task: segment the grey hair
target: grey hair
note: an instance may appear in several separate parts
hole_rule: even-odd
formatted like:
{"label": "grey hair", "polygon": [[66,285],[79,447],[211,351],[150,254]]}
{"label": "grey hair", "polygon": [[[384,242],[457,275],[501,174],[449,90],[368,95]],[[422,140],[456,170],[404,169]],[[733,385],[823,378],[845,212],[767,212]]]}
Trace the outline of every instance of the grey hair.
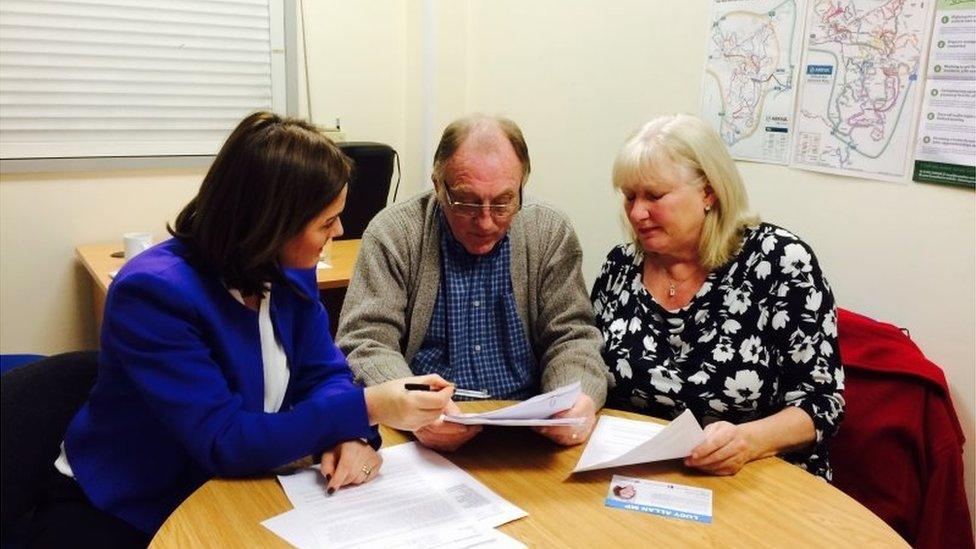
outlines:
{"label": "grey hair", "polygon": [[[531,168],[527,145],[520,129],[516,123],[504,117],[474,114],[453,121],[445,128],[434,155],[432,174],[434,181],[438,183],[445,183],[446,167],[450,160],[464,142],[470,137],[479,139],[493,129],[497,129],[507,138],[522,166],[522,176],[520,184],[524,185],[528,178]],[[485,138],[482,142],[485,147],[493,147],[495,142]]]}

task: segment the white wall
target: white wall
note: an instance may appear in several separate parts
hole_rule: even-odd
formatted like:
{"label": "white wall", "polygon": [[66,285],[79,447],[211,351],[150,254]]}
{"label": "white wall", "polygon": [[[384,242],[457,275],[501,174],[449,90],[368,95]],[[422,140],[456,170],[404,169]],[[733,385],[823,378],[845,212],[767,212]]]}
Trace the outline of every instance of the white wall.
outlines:
{"label": "white wall", "polygon": [[75,246],[86,243],[118,241],[120,251],[122,232],[136,231],[153,233],[156,242],[165,237],[165,225],[195,193],[204,172],[200,169],[143,171],[22,174],[0,175],[0,352],[51,354],[62,351],[96,348],[92,312],[90,281],[75,257]]}
{"label": "white wall", "polygon": [[[507,114],[525,130],[534,167],[530,191],[560,206],[573,217],[585,252],[584,274],[591,283],[607,249],[623,239],[616,198],[609,187],[609,167],[616,149],[641,122],[661,113],[698,111],[708,2],[558,0],[452,0],[384,0],[371,2],[305,2],[312,110],[316,123],[329,124],[340,116],[348,139],[383,141],[400,151],[404,175],[400,199],[426,186],[426,167],[440,131],[449,120],[472,111]],[[966,437],[967,489],[973,506],[976,351],[976,211],[973,191],[914,184],[902,185],[823,175],[776,166],[740,163],[754,207],[766,220],[791,228],[813,245],[833,286],[840,305],[909,328],[920,347],[946,371]],[[164,226],[197,189],[203,170],[0,175],[0,352],[53,352],[94,346],[88,281],[72,255],[78,243],[116,240],[123,231],[148,230],[162,238]]]}
{"label": "white wall", "polygon": [[330,2],[304,1],[312,122],[324,126],[332,126],[337,118],[341,119],[342,129],[349,141],[366,140],[386,143],[400,151],[406,144],[407,94],[407,70],[408,46],[405,2],[396,0],[366,2]]}

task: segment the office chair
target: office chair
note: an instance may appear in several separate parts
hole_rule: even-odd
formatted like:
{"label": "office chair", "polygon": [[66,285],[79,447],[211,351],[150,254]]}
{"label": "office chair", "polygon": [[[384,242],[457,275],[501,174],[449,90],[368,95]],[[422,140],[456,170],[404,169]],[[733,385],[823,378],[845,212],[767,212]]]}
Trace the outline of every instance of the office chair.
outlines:
{"label": "office chair", "polygon": [[[396,151],[386,144],[370,142],[339,142],[338,146],[353,162],[355,167],[352,179],[349,184],[345,209],[340,218],[343,225],[344,233],[338,240],[361,238],[366,228],[375,215],[386,207],[393,171],[394,160],[396,157],[399,177],[399,165]],[[337,331],[338,321],[346,293],[346,288],[337,288],[320,292],[320,298],[329,314],[330,324],[330,332],[334,337]],[[394,189],[394,201],[398,189]]]}
{"label": "office chair", "polygon": [[11,369],[44,359],[45,355],[27,354],[0,354],[0,374],[5,373]]}
{"label": "office chair", "polygon": [[0,377],[0,394],[2,398],[2,413],[0,419],[1,446],[0,489],[2,493],[2,528],[5,532],[36,505],[38,495],[46,486],[68,425],[87,398],[96,378],[98,364],[97,351],[82,351],[57,355],[10,370]]}
{"label": "office chair", "polygon": [[393,163],[396,152],[386,144],[370,142],[339,142],[338,147],[354,161],[355,168],[352,180],[350,181],[345,210],[340,217],[345,233],[340,239],[360,239],[366,227],[375,215],[386,206],[393,172]]}

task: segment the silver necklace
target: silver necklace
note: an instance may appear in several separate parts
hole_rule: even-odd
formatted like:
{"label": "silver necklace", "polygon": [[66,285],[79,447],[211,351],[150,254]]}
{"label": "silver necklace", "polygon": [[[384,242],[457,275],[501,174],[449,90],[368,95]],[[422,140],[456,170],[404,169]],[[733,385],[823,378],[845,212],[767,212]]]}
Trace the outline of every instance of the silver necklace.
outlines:
{"label": "silver necklace", "polygon": [[684,279],[676,282],[670,277],[665,268],[661,267],[655,267],[665,276],[668,286],[667,292],[669,298],[674,298],[676,295],[678,287],[679,287],[689,280],[694,278],[694,274]]}

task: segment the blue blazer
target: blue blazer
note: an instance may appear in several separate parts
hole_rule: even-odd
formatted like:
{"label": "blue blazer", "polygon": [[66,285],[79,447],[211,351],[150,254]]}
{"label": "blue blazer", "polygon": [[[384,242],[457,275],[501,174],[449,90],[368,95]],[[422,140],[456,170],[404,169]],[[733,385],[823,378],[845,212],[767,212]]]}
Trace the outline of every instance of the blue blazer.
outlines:
{"label": "blue blazer", "polygon": [[187,247],[173,238],[131,259],[109,287],[102,330],[99,374],[89,399],[72,421],[65,436],[65,450],[76,480],[95,506],[153,534],[175,508],[198,487],[214,476],[243,476],[265,472],[299,458],[327,450],[339,442],[359,438],[378,440],[377,430],[369,425],[362,387],[355,385],[346,361],[330,336],[327,315],[319,301],[314,270],[286,271],[287,278],[305,294],[305,298],[281,283],[272,288],[270,315],[288,360],[290,377],[282,409],[277,413],[264,413],[264,378],[257,313],[234,299],[219,279],[195,268],[184,259]]}

